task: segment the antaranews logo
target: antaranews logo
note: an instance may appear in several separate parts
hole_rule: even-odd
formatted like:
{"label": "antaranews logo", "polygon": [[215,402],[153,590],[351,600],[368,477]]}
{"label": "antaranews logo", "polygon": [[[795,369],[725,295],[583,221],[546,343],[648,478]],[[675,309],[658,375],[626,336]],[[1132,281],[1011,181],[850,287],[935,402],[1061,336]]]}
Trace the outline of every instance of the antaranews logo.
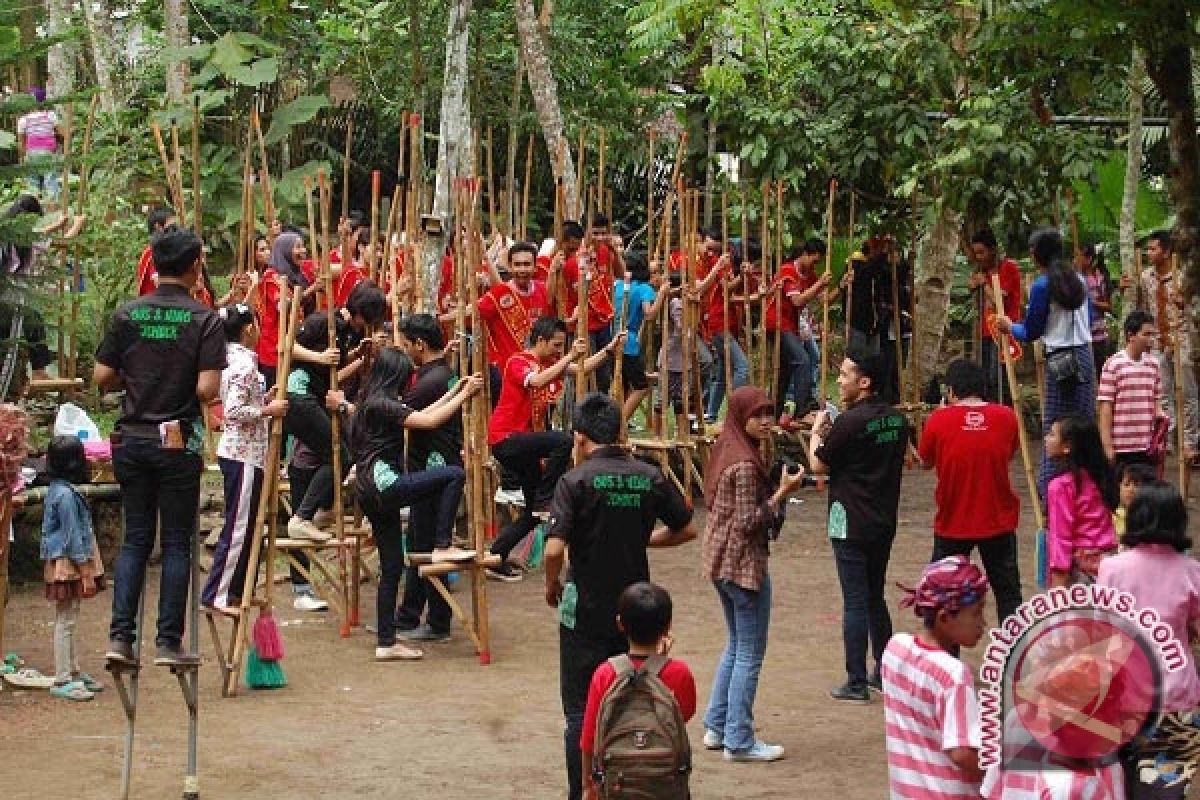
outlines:
{"label": "antaranews logo", "polygon": [[1186,653],[1172,630],[1153,609],[1138,609],[1133,596],[1104,585],[1076,585],[1035,595],[993,631],[980,669],[981,767],[1002,766],[1007,771],[1042,770],[1057,762],[1109,763],[1116,757],[1117,749],[1153,725],[1161,708],[1163,675],[1186,667]]}

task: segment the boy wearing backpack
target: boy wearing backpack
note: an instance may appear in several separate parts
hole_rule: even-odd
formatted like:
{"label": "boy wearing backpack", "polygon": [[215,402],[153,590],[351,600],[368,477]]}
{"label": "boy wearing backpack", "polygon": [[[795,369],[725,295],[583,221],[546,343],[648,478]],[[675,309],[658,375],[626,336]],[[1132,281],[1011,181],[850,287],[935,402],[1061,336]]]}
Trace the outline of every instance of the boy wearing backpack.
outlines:
{"label": "boy wearing backpack", "polygon": [[663,799],[688,797],[688,778],[691,766],[691,750],[685,726],[696,710],[696,682],[686,662],[669,658],[672,602],[665,588],[642,580],[624,589],[618,601],[617,626],[626,635],[629,645],[628,654],[612,657],[596,669],[589,688],[580,744],[587,799],[626,797],[626,792]]}

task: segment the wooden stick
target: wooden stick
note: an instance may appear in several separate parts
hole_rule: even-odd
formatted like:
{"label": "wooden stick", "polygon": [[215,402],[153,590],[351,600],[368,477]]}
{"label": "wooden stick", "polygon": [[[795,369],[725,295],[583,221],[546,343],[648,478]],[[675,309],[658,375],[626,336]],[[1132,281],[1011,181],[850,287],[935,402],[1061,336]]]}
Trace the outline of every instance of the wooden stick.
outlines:
{"label": "wooden stick", "polygon": [[192,154],[193,213],[193,226],[195,233],[198,237],[203,237],[203,227],[201,185],[200,131],[201,119],[198,95],[193,99]]}
{"label": "wooden stick", "polygon": [[899,402],[904,403],[905,389],[903,351],[903,339],[901,327],[901,315],[899,301],[898,272],[898,254],[893,243],[889,256],[889,262],[891,277],[892,322],[895,339],[895,367],[897,387],[897,397]]}
{"label": "wooden stick", "polygon": [[92,150],[92,135],[99,98],[99,94],[94,94],[91,99],[87,120],[85,127],[83,150],[79,169],[80,173],[79,204],[79,214],[84,214],[87,205],[90,173],[90,168],[87,163]]}
{"label": "wooden stick", "polygon": [[849,268],[850,279],[847,285],[844,315],[844,323],[845,327],[844,340],[847,350],[851,338],[853,306],[854,272],[855,261],[853,255],[856,250],[855,223],[857,192],[851,186],[850,197],[849,235],[850,256],[847,261]]}
{"label": "wooden stick", "polygon": [[[1184,365],[1182,357],[1182,348],[1187,343],[1179,330],[1169,330],[1168,342],[1172,345],[1172,353],[1174,376],[1174,401],[1176,416],[1176,447],[1179,491],[1185,503],[1188,501],[1190,467],[1187,456],[1187,439],[1184,384]],[[1175,296],[1183,297],[1177,252],[1172,252],[1171,257],[1172,280],[1175,284]],[[1166,319],[1159,321],[1160,328],[1170,329]]]}
{"label": "wooden stick", "polygon": [[252,111],[252,127],[257,139],[262,173],[265,217],[269,229],[276,220],[276,214],[265,141],[261,127],[261,122],[258,110],[255,106]]}
{"label": "wooden stick", "polygon": [[769,374],[770,364],[768,338],[766,331],[765,321],[768,304],[768,298],[773,290],[773,282],[769,267],[769,260],[771,251],[769,233],[770,204],[769,183],[764,180],[761,184],[762,209],[760,216],[760,241],[761,257],[760,269],[762,274],[763,284],[767,291],[763,293],[760,303],[760,319],[764,320],[763,335],[759,342],[758,356],[759,374],[758,384],[771,394],[772,378]]}
{"label": "wooden stick", "polygon": [[[774,263],[776,291],[776,306],[781,316],[785,312],[794,317],[796,312],[789,299],[785,298],[782,292],[782,282],[779,278],[779,273],[782,268],[783,260],[783,221],[782,210],[784,194],[783,183],[778,181],[775,188],[775,213],[776,219],[775,244],[775,259]],[[780,372],[782,332],[775,337],[771,361],[771,397],[782,401],[786,394],[788,387],[777,385]],[[796,409],[796,415],[800,416],[801,409]]]}
{"label": "wooden stick", "polygon": [[[597,194],[597,208],[593,210],[593,214],[604,209],[607,195],[606,190],[605,170],[606,168],[606,132],[605,128],[601,127],[599,132]],[[612,220],[610,218],[609,222],[611,227]]]}
{"label": "wooden stick", "polygon": [[186,220],[188,215],[183,190],[183,177],[182,160],[180,146],[179,128],[177,123],[173,118],[170,127],[171,149],[171,166],[176,195],[177,206],[176,210],[180,220]]}
{"label": "wooden stick", "polygon": [[[735,329],[731,315],[729,292],[729,276],[723,275],[718,277],[722,297],[724,328],[722,334],[724,365],[725,396],[728,401],[734,389],[732,378],[731,350],[732,346],[731,338]],[[721,218],[722,258],[731,258],[730,253],[728,231],[728,200],[726,191],[721,192]],[[720,413],[718,408],[715,413]]]}
{"label": "wooden stick", "polygon": [[[371,239],[370,245],[367,251],[368,264],[367,275],[377,284],[381,284],[381,266],[378,262],[378,223],[381,187],[381,174],[379,170],[373,170],[371,177],[371,201],[369,234]],[[342,253],[343,269],[349,268],[350,254]]]}
{"label": "wooden stick", "polygon": [[[585,168],[586,164],[586,135],[587,129],[586,125],[581,125],[579,130],[577,168],[577,182],[579,186],[584,186],[588,185]],[[583,219],[577,220],[582,223]]]}
{"label": "wooden stick", "polygon": [[353,132],[353,117],[348,115],[344,148],[342,178],[341,219],[348,219],[349,211],[350,169]]}
{"label": "wooden stick", "polygon": [[913,230],[913,242],[910,248],[911,257],[909,261],[910,313],[910,321],[912,332],[909,366],[912,382],[912,403],[921,403],[922,382],[919,353],[919,329],[917,315],[916,281],[915,277],[916,267],[918,227],[918,213],[917,198],[915,193],[912,202]]}
{"label": "wooden stick", "polygon": [[686,131],[681,134],[677,149],[670,184],[671,190],[665,200],[663,210],[663,235],[658,248],[662,251],[662,262],[665,264],[669,256],[670,250],[670,219],[672,215],[675,192],[679,184],[683,158],[686,148],[688,135]]}
{"label": "wooden stick", "polygon": [[683,335],[682,340],[682,397],[684,413],[681,427],[677,427],[676,440],[684,447],[680,452],[683,469],[684,499],[691,502],[692,470],[690,462],[692,399],[692,377],[695,365],[695,339],[692,333],[695,329],[692,321],[694,305],[689,296],[693,286],[695,243],[692,208],[694,196],[685,193],[681,183],[677,189],[680,206],[680,220],[679,227],[682,263],[681,270]]}
{"label": "wooden stick", "polygon": [[[588,351],[584,356],[584,361],[590,354],[590,343],[588,325],[589,308],[588,299],[590,282],[593,278],[592,272],[594,268],[592,262],[595,256],[591,249],[591,233],[592,229],[591,218],[588,217],[584,248],[587,255],[583,258],[577,258],[579,265],[577,287],[576,326],[576,337],[589,343]],[[582,404],[587,392],[588,375],[584,374],[582,362],[578,362],[580,367],[576,375],[575,386],[575,398],[577,406]],[[587,194],[589,205],[592,199],[592,188],[588,188]]]}
{"label": "wooden stick", "polygon": [[383,256],[383,260],[380,266],[381,288],[384,284],[384,276],[387,276],[387,282],[392,309],[393,327],[393,336],[397,338],[400,319],[399,292],[398,288],[399,278],[395,265],[396,257],[393,241],[395,237],[395,229],[402,192],[402,188],[398,182],[394,189],[386,226]]}
{"label": "wooden stick", "polygon": [[[656,130],[650,126],[648,133],[647,165],[646,174],[646,248],[648,260],[653,261],[656,257],[654,231],[654,167],[656,155]],[[662,266],[664,277],[666,274],[666,266]]]}
{"label": "wooden stick", "polygon": [[[829,295],[827,291],[822,291],[822,323],[818,395],[823,408],[828,398],[826,383],[826,378],[829,366],[828,353],[830,331],[829,326]],[[834,206],[837,188],[837,178],[830,180],[827,207],[826,261],[825,268],[825,274],[831,277],[832,263],[834,220]]]}
{"label": "wooden stick", "polygon": [[534,155],[534,135],[530,134],[527,145],[524,178],[522,189],[522,198],[520,232],[520,239],[528,242],[528,223],[530,188],[532,177],[532,167]]}
{"label": "wooden stick", "polygon": [[[744,335],[745,340],[743,351],[749,360],[753,353],[754,335],[751,314],[751,307],[749,298],[751,287],[749,278],[747,274],[747,266],[749,262],[749,227],[748,204],[748,189],[743,183],[739,188],[739,197],[741,209],[740,229],[741,241],[741,254],[742,258],[741,269],[743,285],[743,300],[742,304],[745,310],[746,320]],[[755,291],[766,288],[760,284],[753,287]],[[760,321],[765,332],[765,321]],[[754,372],[750,372],[752,381]]]}
{"label": "wooden stick", "polygon": [[489,123],[486,130],[486,149],[485,156],[488,203],[490,233],[495,233],[498,228],[497,206],[495,201],[492,127]]}
{"label": "wooden stick", "polygon": [[[1045,520],[1040,499],[1031,455],[1027,438],[1023,415],[1020,410],[1019,395],[1020,386],[1017,379],[1015,366],[1010,356],[1008,343],[1006,335],[997,344],[997,348],[1001,353],[1002,360],[1005,367],[1016,414],[1020,449],[1032,506],[1038,531],[1045,529]],[[991,285],[995,304],[997,308],[1003,309],[1003,295],[997,270],[991,275]]]}
{"label": "wooden stick", "polygon": [[11,490],[6,487],[0,490],[0,524],[5,534],[0,535],[0,652],[3,652],[5,628],[5,620],[9,586],[9,565],[11,545],[8,540],[8,531],[11,525],[13,511]]}

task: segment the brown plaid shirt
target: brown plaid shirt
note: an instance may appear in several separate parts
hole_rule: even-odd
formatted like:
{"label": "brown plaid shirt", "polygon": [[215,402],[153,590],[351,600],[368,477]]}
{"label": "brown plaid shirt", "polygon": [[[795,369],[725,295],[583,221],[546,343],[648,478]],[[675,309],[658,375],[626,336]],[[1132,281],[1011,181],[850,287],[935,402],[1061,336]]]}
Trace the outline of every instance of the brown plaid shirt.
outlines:
{"label": "brown plaid shirt", "polygon": [[767,530],[770,524],[782,522],[783,512],[772,512],[767,504],[772,488],[762,481],[752,463],[742,462],[727,467],[719,479],[715,498],[706,518],[706,531],[702,551],[705,574],[712,580],[726,580],[752,592],[760,590],[767,573],[767,564],[769,555]]}
{"label": "brown plaid shirt", "polygon": [[1175,269],[1164,276],[1159,276],[1154,266],[1143,270],[1141,277],[1140,308],[1153,315],[1162,334],[1159,348],[1178,343],[1183,361],[1190,360],[1190,342],[1192,325],[1189,315],[1185,313],[1185,300],[1180,277]]}

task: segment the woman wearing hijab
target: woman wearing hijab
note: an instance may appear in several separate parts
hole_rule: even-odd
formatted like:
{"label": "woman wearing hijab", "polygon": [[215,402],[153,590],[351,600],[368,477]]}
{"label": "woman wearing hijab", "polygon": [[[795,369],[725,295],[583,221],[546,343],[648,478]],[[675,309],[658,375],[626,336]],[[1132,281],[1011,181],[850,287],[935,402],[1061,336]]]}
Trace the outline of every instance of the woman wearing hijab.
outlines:
{"label": "woman wearing hijab", "polygon": [[[260,368],[267,382],[268,389],[275,384],[277,367],[276,349],[280,332],[280,297],[285,286],[308,289],[315,279],[315,265],[310,261],[301,235],[293,232],[284,232],[277,236],[272,246],[266,269],[262,276],[259,288],[257,308],[261,332],[257,348]],[[299,348],[293,352],[293,359],[303,361],[317,361],[316,355]],[[313,309],[313,302],[306,298],[304,316]]]}
{"label": "woman wearing hijab", "polygon": [[703,740],[706,749],[724,749],[726,761],[770,762],[783,758],[784,748],[757,740],[754,732],[753,707],[759,675],[765,654],[771,606],[771,584],[767,568],[770,532],[779,530],[784,519],[786,498],[800,487],[805,471],[783,472],[778,487],[773,489],[761,446],[769,437],[775,409],[767,394],[759,387],[747,386],[733,391],[723,431],[714,444],[704,480],[704,497],[708,513],[702,550],[704,571],[713,582],[721,602],[729,637],[718,665],[704,722],[706,731]]}

